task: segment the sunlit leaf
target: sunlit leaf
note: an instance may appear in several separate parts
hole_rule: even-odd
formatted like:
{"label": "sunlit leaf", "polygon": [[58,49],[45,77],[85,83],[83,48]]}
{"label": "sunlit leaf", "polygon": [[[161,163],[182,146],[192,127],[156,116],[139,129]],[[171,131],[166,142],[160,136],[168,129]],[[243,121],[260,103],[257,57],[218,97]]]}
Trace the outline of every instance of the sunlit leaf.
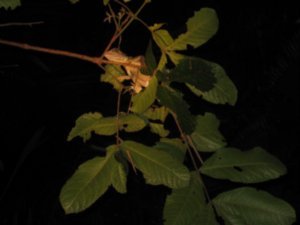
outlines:
{"label": "sunlit leaf", "polygon": [[162,122],[164,122],[168,114],[169,113],[167,108],[163,106],[161,107],[150,108],[143,113],[143,115],[147,117],[150,120],[158,120]]}
{"label": "sunlit leaf", "polygon": [[171,45],[172,42],[173,44],[173,39],[167,30],[163,29],[159,29],[152,32],[152,36],[154,40],[158,47],[162,49],[162,50],[166,49],[167,46]]}
{"label": "sunlit leaf", "polygon": [[154,25],[150,26],[149,25],[149,30],[153,32],[160,29],[164,24],[165,23],[155,23]]}
{"label": "sunlit leaf", "polygon": [[115,146],[112,146],[107,149],[106,157],[96,157],[83,163],[79,167],[72,176],[66,183],[63,187],[60,194],[60,201],[64,210],[66,214],[75,213],[81,212],[93,204],[99,197],[103,195],[111,184],[112,183],[115,188],[122,193],[126,192],[126,177],[124,169],[120,163],[115,159],[115,152],[119,149]]}
{"label": "sunlit leaf", "polygon": [[192,92],[198,96],[202,96],[205,100],[215,104],[223,104],[227,103],[234,106],[237,100],[237,96],[238,92],[236,87],[234,84],[227,75],[223,68],[219,65],[215,63],[204,60],[203,59],[204,64],[205,62],[209,68],[210,66],[210,71],[214,76],[216,80],[214,83],[214,87],[211,89],[202,89],[198,87],[191,83],[187,82],[187,85]]}
{"label": "sunlit leaf", "polygon": [[154,133],[159,135],[161,137],[165,137],[169,135],[170,131],[165,129],[163,124],[150,122],[149,124],[150,128],[150,131]]}
{"label": "sunlit leaf", "polygon": [[261,148],[259,147],[254,148],[254,149],[246,151],[241,151],[237,149],[231,148],[221,149],[214,153],[210,158],[205,161],[200,170],[203,174],[219,179],[227,179],[235,182],[252,183],[262,182],[277,178],[281,176],[286,173],[286,169],[284,165],[276,158]]}
{"label": "sunlit leaf", "polygon": [[296,217],[294,209],[286,202],[280,199],[275,197],[268,193],[264,191],[258,191],[253,188],[246,187],[240,188],[219,194],[216,198],[213,199],[213,203],[216,209],[218,214],[222,217],[226,224],[235,225],[255,225],[253,224],[262,225],[291,225],[296,221]]}
{"label": "sunlit leaf", "polygon": [[215,218],[214,212],[211,205],[207,204],[206,201],[202,183],[197,175],[198,174],[193,173],[191,177],[190,183],[188,187],[172,190],[172,194],[167,197],[164,209],[164,217],[165,221],[164,225],[216,225],[218,224]]}
{"label": "sunlit leaf", "polygon": [[117,117],[104,117],[99,113],[87,113],[80,116],[76,121],[75,128],[74,126],[69,134],[67,141],[69,141],[78,136],[83,138],[84,142],[91,138],[92,131],[93,132],[99,135],[112,135],[116,133],[119,125],[120,130],[124,130],[128,132],[133,132],[138,131],[142,129],[147,125],[147,121],[139,116],[134,114],[130,114],[126,115],[121,114],[119,117],[119,124],[117,124]]}
{"label": "sunlit leaf", "polygon": [[195,12],[194,16],[187,21],[187,32],[178,36],[178,38],[174,40],[174,42],[168,46],[168,49],[173,50],[185,50],[187,49],[187,45],[190,45],[196,48],[204,44],[205,43],[217,32],[219,23],[217,15],[214,9],[208,8],[203,8],[196,12]]}
{"label": "sunlit leaf", "polygon": [[197,125],[195,130],[191,135],[192,140],[198,151],[209,152],[215,151],[226,145],[224,138],[218,129],[220,124],[219,121],[214,114],[210,113],[205,113],[205,115],[204,116],[200,115],[197,116]]}
{"label": "sunlit leaf", "polygon": [[174,51],[168,51],[167,53],[172,62],[176,65],[178,65],[182,59],[186,58],[185,57],[184,55],[177,53]]}
{"label": "sunlit leaf", "polygon": [[126,115],[121,115],[120,117],[120,121],[121,129],[123,129],[127,132],[135,132],[141,130],[147,125],[148,121],[141,117],[137,115],[133,114],[130,114]]}
{"label": "sunlit leaf", "polygon": [[158,83],[156,76],[154,75],[151,79],[148,86],[141,92],[137,94],[132,97],[132,105],[130,109],[133,112],[138,113],[142,113],[150,107],[155,100],[156,96],[157,89]]}
{"label": "sunlit leaf", "polygon": [[157,97],[160,103],[168,108],[173,112],[176,114],[177,118],[182,129],[186,134],[191,134],[194,130],[196,125],[194,116],[190,113],[189,109],[189,105],[183,100],[182,95],[182,94],[168,87],[163,87],[159,86],[157,93]]}
{"label": "sunlit leaf", "polygon": [[7,10],[8,9],[14,9],[19,6],[21,5],[21,1],[19,0],[1,0],[0,3],[0,9],[3,8]]}
{"label": "sunlit leaf", "polygon": [[105,66],[105,73],[101,75],[100,80],[103,82],[109,83],[113,86],[115,90],[120,91],[123,89],[123,85],[118,78],[119,77],[125,74],[125,73],[121,67],[115,65],[109,64]]}
{"label": "sunlit leaf", "polygon": [[186,146],[182,141],[181,139],[175,138],[169,139],[171,138],[161,138],[159,142],[158,141],[154,147],[155,148],[161,150],[167,153],[173,157],[174,158],[181,162],[184,160],[186,151]]}
{"label": "sunlit leaf", "polygon": [[171,188],[179,188],[187,186],[189,183],[190,175],[188,169],[185,167],[178,161],[166,153],[158,150],[152,147],[149,147],[139,143],[131,141],[125,141],[121,143],[121,148],[126,154],[127,150],[131,156],[134,166],[142,172],[147,184],[159,185],[162,184],[167,186]]}
{"label": "sunlit leaf", "polygon": [[165,68],[166,65],[168,60],[166,55],[163,51],[162,53],[159,61],[157,68],[160,72],[161,71]]}

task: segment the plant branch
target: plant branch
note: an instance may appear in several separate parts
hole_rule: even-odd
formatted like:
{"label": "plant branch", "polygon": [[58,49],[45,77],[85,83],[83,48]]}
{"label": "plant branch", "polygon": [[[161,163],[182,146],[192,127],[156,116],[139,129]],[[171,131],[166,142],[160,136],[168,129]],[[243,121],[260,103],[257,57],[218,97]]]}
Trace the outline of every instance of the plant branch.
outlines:
{"label": "plant branch", "polygon": [[0,27],[4,27],[15,26],[28,26],[32,27],[34,25],[39,25],[45,23],[42,21],[38,21],[34,22],[12,22],[0,24]]}
{"label": "plant branch", "polygon": [[3,39],[0,38],[0,44],[20,48],[26,50],[30,50],[54,55],[63,56],[71,58],[75,58],[80,60],[89,62],[97,65],[103,68],[102,64],[106,64],[121,65],[125,66],[138,67],[138,66],[125,62],[120,62],[109,60],[101,59],[101,57],[95,56],[95,57],[83,54],[68,51],[55,49],[47,48],[38,46],[30,45],[26,43],[22,43]]}
{"label": "plant branch", "polygon": [[189,153],[192,160],[193,166],[194,166],[197,173],[202,184],[203,184],[203,188],[208,201],[208,202],[212,202],[207,189],[203,181],[202,176],[198,168],[194,158],[192,154],[191,147],[190,149],[189,143],[187,137],[187,136],[183,131],[181,127],[177,118],[177,116],[174,112],[170,111],[173,117],[177,127],[180,133],[182,138],[186,145]]}
{"label": "plant branch", "polygon": [[105,61],[101,61],[100,62],[99,57],[93,57],[86,55],[72,52],[61,50],[48,48],[31,45],[30,45],[26,43],[21,43],[7,40],[1,39],[0,40],[0,44],[2,44],[19,48],[27,50],[31,50],[41,52],[50,54],[55,55],[64,56],[79,59],[85,61],[86,61],[99,65],[103,63],[105,63]]}

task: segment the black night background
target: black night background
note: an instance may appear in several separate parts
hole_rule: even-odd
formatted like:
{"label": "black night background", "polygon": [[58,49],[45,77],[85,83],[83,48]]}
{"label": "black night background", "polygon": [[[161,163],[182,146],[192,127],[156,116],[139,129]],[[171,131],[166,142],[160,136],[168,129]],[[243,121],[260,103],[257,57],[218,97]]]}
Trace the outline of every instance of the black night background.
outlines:
{"label": "black night background", "polygon": [[[115,107],[110,106],[115,103],[117,96],[108,84],[100,83],[99,78],[102,72],[100,68],[88,62],[0,45],[0,225],[35,224],[52,225],[56,224],[115,225],[119,224],[142,225],[163,225],[162,212],[164,201],[170,189],[160,186],[145,185],[143,178],[132,173],[128,180],[128,194],[119,194],[111,189],[86,211],[78,214],[65,215],[59,203],[59,192],[65,182],[73,173],[80,163],[98,154],[97,146],[103,149],[106,145],[106,139],[97,138],[92,142],[85,144],[79,138],[67,143],[66,138],[77,117],[85,112],[98,111],[108,115],[114,114]],[[236,106],[214,105],[203,101],[186,91],[185,99],[192,105],[191,109],[192,113],[214,112],[221,121],[221,130],[228,141],[229,145],[244,149],[261,146],[279,158],[288,167],[288,174],[276,180],[254,186],[266,190],[290,203],[298,212],[300,211],[299,140],[300,126],[299,122],[300,28],[300,8],[287,1],[277,1],[264,5],[255,1],[229,1],[207,0],[163,1],[154,0],[141,12],[141,16],[149,25],[158,22],[166,22],[167,28],[174,36],[185,30],[185,22],[194,12],[204,6],[212,7],[217,11],[220,22],[219,31],[208,43],[190,53],[221,64],[238,88],[239,96]],[[113,31],[113,26],[102,23],[106,13],[100,0],[81,0],[78,4],[72,5],[66,0],[24,0],[22,6],[12,11],[0,10],[0,33],[0,38],[51,48],[71,51],[94,56],[101,54]],[[143,55],[150,36],[139,23],[135,23],[125,32],[122,49],[130,55]],[[227,182],[215,183],[209,179],[207,185],[212,197],[223,190],[231,189],[234,184]],[[43,21],[41,25],[27,26],[1,26],[5,23]],[[134,10],[140,1],[132,0],[131,6]],[[141,136],[143,140],[153,137]]]}

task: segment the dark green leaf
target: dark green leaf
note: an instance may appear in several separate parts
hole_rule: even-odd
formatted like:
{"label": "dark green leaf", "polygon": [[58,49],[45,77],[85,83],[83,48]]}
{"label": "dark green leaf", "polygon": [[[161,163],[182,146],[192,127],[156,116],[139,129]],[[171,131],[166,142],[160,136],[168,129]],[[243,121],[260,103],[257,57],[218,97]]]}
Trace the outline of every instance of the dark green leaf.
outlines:
{"label": "dark green leaf", "polygon": [[294,209],[286,202],[280,199],[275,197],[268,193],[264,191],[258,191],[253,188],[246,187],[242,188],[239,188],[231,191],[225,192],[219,195],[213,199],[213,203],[216,208],[217,212],[224,220],[228,225],[291,225],[296,221],[296,217]]}
{"label": "dark green leaf", "polygon": [[193,57],[189,57],[185,56],[187,57],[182,58],[177,66],[172,70],[171,71],[167,78],[169,81],[173,81],[185,83],[188,83],[205,92],[212,90],[217,81],[214,73],[211,66],[207,61],[200,58]]}
{"label": "dark green leaf", "polygon": [[153,73],[155,70],[157,66],[156,60],[154,54],[153,55],[152,43],[150,40],[145,54],[145,58],[146,68],[144,71],[142,67],[142,73],[146,74],[153,75]]}
{"label": "dark green leaf", "polygon": [[172,194],[167,197],[164,209],[164,213],[165,225],[217,225],[214,213],[211,205],[206,204],[206,201],[203,189],[203,185],[199,178],[195,173],[193,173],[190,182],[189,186],[180,189],[172,190]]}
{"label": "dark green leaf", "polygon": [[205,113],[205,115],[204,116],[198,115],[197,118],[197,125],[195,130],[191,135],[191,137],[198,151],[208,152],[212,152],[217,150],[226,145],[224,138],[218,129],[219,127],[219,121],[214,114],[210,113]]}
{"label": "dark green leaf", "polygon": [[254,183],[266,181],[277,178],[282,175],[286,173],[286,169],[284,165],[276,158],[261,148],[259,147],[254,148],[254,149],[246,151],[241,151],[237,149],[231,148],[221,149],[214,153],[210,158],[205,161],[200,170],[202,173],[217,179],[228,179],[235,182]]}
{"label": "dark green leaf", "polygon": [[196,85],[192,83],[187,82],[187,86],[189,87],[192,92],[198,96],[202,96],[205,100],[215,104],[223,104],[227,103],[234,106],[237,100],[237,96],[238,92],[236,87],[234,84],[227,75],[223,68],[219,65],[215,63],[207,61],[202,59],[203,63],[207,65],[207,69],[208,68],[210,67],[210,71],[214,76],[215,77],[214,86],[212,89],[201,89],[201,87]]}
{"label": "dark green leaf", "polygon": [[173,157],[174,158],[181,162],[184,160],[186,151],[186,146],[182,141],[181,139],[175,138],[171,139],[167,138],[161,138],[159,142],[158,141],[154,147],[155,148],[161,150],[167,153]]}
{"label": "dark green leaf", "polygon": [[176,114],[177,118],[182,129],[186,134],[191,134],[194,130],[196,125],[194,116],[190,113],[188,104],[183,100],[182,95],[182,94],[168,87],[164,87],[160,86],[159,87],[157,91],[157,97],[160,103],[168,108],[174,113]]}
{"label": "dark green leaf", "polygon": [[158,150],[152,147],[149,147],[136,142],[130,141],[125,141],[121,143],[121,148],[126,156],[129,153],[133,162],[133,165],[142,172],[145,179],[148,184],[158,185],[162,184],[167,186],[171,188],[179,188],[187,186],[189,183],[190,175],[188,169],[175,159],[174,159],[166,153]]}

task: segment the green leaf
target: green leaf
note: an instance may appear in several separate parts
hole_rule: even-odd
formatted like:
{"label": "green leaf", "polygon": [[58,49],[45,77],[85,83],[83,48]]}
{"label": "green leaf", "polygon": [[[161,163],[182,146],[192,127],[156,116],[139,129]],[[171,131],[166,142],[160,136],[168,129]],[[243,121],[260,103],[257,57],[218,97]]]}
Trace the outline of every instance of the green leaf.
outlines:
{"label": "green leaf", "polygon": [[172,194],[167,197],[163,213],[165,221],[164,225],[218,225],[211,205],[207,204],[206,205],[206,201],[203,189],[203,185],[199,178],[194,172],[191,177],[190,183],[187,187],[179,189],[172,190]]}
{"label": "green leaf", "polygon": [[168,47],[169,50],[185,50],[187,49],[187,45],[190,45],[196,48],[204,44],[205,43],[217,32],[219,23],[217,15],[214,9],[208,8],[203,8],[199,11],[195,12],[194,16],[187,21],[187,32],[178,36],[178,38],[170,45]]}
{"label": "green leaf", "polygon": [[[78,136],[82,137],[84,142],[91,138],[91,133],[94,132],[99,135],[112,135],[116,133],[118,128],[117,125],[117,117],[104,117],[99,113],[87,113],[80,116],[76,121],[75,127],[73,127],[67,139],[69,141]],[[119,117],[119,126],[120,130],[124,130],[128,132],[133,132],[138,131],[142,129],[147,125],[147,121],[139,116],[133,114],[123,115],[121,114]]]}
{"label": "green leaf", "polygon": [[145,69],[144,71],[142,67],[142,72],[145,74],[153,75],[154,72],[157,66],[156,60],[154,55],[152,47],[152,43],[151,40],[150,40],[146,50],[145,57],[146,71]]}
{"label": "green leaf", "polygon": [[165,23],[155,23],[154,25],[150,26],[149,25],[149,29],[152,33],[153,32],[160,29]]}
{"label": "green leaf", "polygon": [[167,138],[161,138],[159,142],[158,141],[154,147],[155,148],[165,152],[172,156],[174,158],[181,162],[184,160],[186,152],[186,146],[182,141],[181,139],[175,138],[171,139]]}
{"label": "green leaf", "polygon": [[240,188],[230,191],[222,193],[213,199],[213,203],[216,208],[218,214],[225,220],[226,224],[231,225],[276,225],[291,225],[296,221],[296,217],[294,209],[286,202],[280,199],[275,197],[268,193],[264,191],[258,191],[253,188],[245,187],[244,188]]}
{"label": "green leaf", "polygon": [[157,91],[157,97],[160,103],[168,108],[173,112],[176,114],[179,123],[183,131],[187,134],[191,134],[194,130],[196,125],[194,116],[190,113],[189,109],[189,105],[183,100],[182,95],[182,94],[174,90],[169,87],[162,87],[160,85]]}
{"label": "green leaf", "polygon": [[105,73],[101,75],[100,81],[103,82],[109,83],[113,86],[115,90],[120,91],[123,89],[123,85],[118,79],[118,77],[125,74],[125,73],[121,67],[119,66],[109,64],[105,66]]}
{"label": "green leaf", "polygon": [[185,56],[181,54],[179,54],[174,51],[167,51],[167,53],[172,62],[176,65],[178,65],[182,59],[183,59],[187,56]]}
{"label": "green leaf", "polygon": [[1,0],[0,3],[0,9],[3,8],[7,10],[10,9],[14,9],[19,6],[21,5],[21,1],[19,0]]}
{"label": "green leaf", "polygon": [[165,65],[166,65],[168,60],[166,55],[163,51],[161,56],[157,67],[158,71],[162,71],[165,67]]}
{"label": "green leaf", "polygon": [[223,68],[219,65],[215,63],[207,61],[202,59],[203,62],[209,67],[210,67],[210,72],[215,75],[214,76],[216,80],[214,83],[214,87],[211,89],[202,89],[198,86],[199,87],[195,86],[195,84],[187,82],[187,85],[192,92],[196,95],[198,96],[202,96],[206,101],[216,104],[223,104],[227,103],[234,106],[237,100],[237,96],[238,92],[236,87],[234,84],[227,75]]}
{"label": "green leaf", "polygon": [[224,138],[218,129],[220,124],[219,121],[214,114],[210,113],[205,113],[204,116],[198,115],[197,118],[197,123],[195,131],[191,134],[191,136],[192,140],[198,151],[208,152],[212,152],[217,150],[226,145]]}
{"label": "green leaf", "polygon": [[211,66],[207,61],[200,58],[192,57],[185,56],[185,57],[181,59],[178,65],[166,76],[164,77],[169,81],[173,81],[185,83],[188,83],[205,92],[209,91],[213,89],[217,81],[214,73]]}
{"label": "green leaf", "polygon": [[221,149],[214,153],[210,158],[205,161],[200,170],[204,174],[214,178],[221,179],[227,179],[236,182],[249,183],[253,183],[262,182],[278,178],[286,173],[286,169],[284,165],[276,158],[261,148],[259,147],[254,148],[254,149],[246,151],[241,151],[235,148],[231,148]]}
{"label": "green leaf", "polygon": [[142,172],[147,184],[158,185],[162,184],[172,188],[179,188],[187,186],[189,183],[190,175],[188,169],[178,161],[174,159],[166,153],[158,150],[152,147],[149,147],[136,142],[130,141],[125,141],[121,143],[121,148],[125,153],[128,152],[132,159],[134,166]]}
{"label": "green leaf", "polygon": [[150,107],[155,100],[156,99],[156,95],[158,83],[158,81],[155,75],[151,77],[151,79],[148,86],[141,92],[137,94],[132,97],[132,102],[131,111],[137,113],[142,113]]}
{"label": "green leaf", "polygon": [[163,29],[159,29],[152,32],[152,35],[153,39],[159,48],[164,51],[168,46],[172,44],[174,40],[173,39],[167,30]]}
{"label": "green leaf", "polygon": [[160,137],[164,137],[168,136],[170,132],[168,132],[170,131],[165,129],[163,124],[150,122],[149,124],[150,128],[150,131],[154,133],[159,135]]}
{"label": "green leaf", "polygon": [[146,119],[139,116],[135,114],[130,114],[126,115],[122,115],[118,118],[120,119],[121,130],[123,129],[127,132],[135,132],[143,129],[148,123],[148,122]]}
{"label": "green leaf", "polygon": [[150,120],[158,120],[162,122],[164,122],[168,114],[169,113],[167,108],[163,106],[162,107],[148,108],[148,110],[147,110],[142,114],[145,116]]}
{"label": "green leaf", "polygon": [[105,5],[109,5],[108,4],[110,0],[103,0],[103,4]]}
{"label": "green leaf", "polygon": [[72,176],[66,183],[63,187],[60,194],[60,201],[63,208],[66,214],[75,213],[81,212],[93,204],[99,197],[105,193],[108,188],[112,183],[116,190],[122,193],[126,192],[126,175],[123,166],[115,158],[115,154],[119,149],[115,146],[110,146],[107,150],[106,157],[96,157],[83,163],[79,167]]}
{"label": "green leaf", "polygon": [[91,133],[95,128],[95,124],[97,124],[97,122],[101,120],[102,116],[102,114],[101,114],[97,112],[93,113],[86,113],[80,116],[76,121],[76,125],[72,129],[68,136],[67,140],[69,141],[78,136],[82,137],[84,142],[90,139],[91,137]]}

